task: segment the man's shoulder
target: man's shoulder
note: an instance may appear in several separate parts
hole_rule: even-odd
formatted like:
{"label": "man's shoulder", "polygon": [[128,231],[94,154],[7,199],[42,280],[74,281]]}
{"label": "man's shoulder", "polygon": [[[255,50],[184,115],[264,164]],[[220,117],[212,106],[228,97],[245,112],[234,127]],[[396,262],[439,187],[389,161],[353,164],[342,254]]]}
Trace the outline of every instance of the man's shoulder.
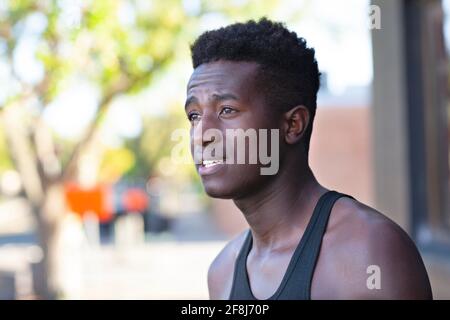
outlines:
{"label": "man's shoulder", "polygon": [[372,254],[379,253],[387,253],[399,248],[399,247],[408,251],[412,249],[416,250],[416,246],[408,235],[400,226],[385,215],[375,209],[364,204],[356,200],[348,198],[340,198],[333,208],[333,213],[330,218],[329,229],[327,231],[334,239],[336,245],[342,246],[348,248],[349,246],[355,248],[359,247],[364,248],[367,252]]}
{"label": "man's shoulder", "polygon": [[[410,239],[404,230],[397,224],[385,215],[375,209],[364,204],[352,198],[343,197],[336,202],[333,209],[328,226],[326,236],[331,235],[338,243],[355,244],[360,244],[366,246],[372,244],[375,235],[379,236],[381,232],[393,236],[398,236],[409,242]],[[390,240],[387,238],[383,239],[376,236],[378,244]]]}
{"label": "man's shoulder", "polygon": [[[337,270],[334,274],[335,283],[345,291],[344,298],[403,298],[424,298],[431,297],[428,278],[424,265],[416,246],[406,232],[396,223],[378,211],[353,199],[347,198],[341,198],[336,203],[329,221],[329,228],[325,234],[324,241],[328,257],[325,261],[334,261],[330,264]],[[376,279],[369,276],[379,273],[381,281],[381,289],[376,288],[379,283],[367,283]]]}
{"label": "man's shoulder", "polygon": [[227,299],[231,289],[234,272],[234,265],[237,257],[245,240],[248,230],[246,230],[238,235],[228,242],[211,263],[208,272],[208,285],[210,297],[212,299]]}

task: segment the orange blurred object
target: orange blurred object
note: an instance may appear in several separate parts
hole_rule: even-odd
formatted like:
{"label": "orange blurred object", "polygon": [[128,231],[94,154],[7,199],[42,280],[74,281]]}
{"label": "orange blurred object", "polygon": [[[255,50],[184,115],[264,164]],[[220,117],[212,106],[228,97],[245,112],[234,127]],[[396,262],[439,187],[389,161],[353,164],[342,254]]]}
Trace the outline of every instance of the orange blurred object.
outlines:
{"label": "orange blurred object", "polygon": [[123,193],[122,198],[121,198],[124,209],[128,212],[143,212],[147,209],[149,204],[147,194],[143,190],[136,188],[131,188],[129,189]]}
{"label": "orange blurred object", "polygon": [[65,194],[67,203],[70,209],[82,217],[89,212],[96,214],[100,222],[109,222],[113,217],[111,201],[111,187],[106,185],[98,185],[90,189],[81,188],[77,183],[67,183],[65,186]]}

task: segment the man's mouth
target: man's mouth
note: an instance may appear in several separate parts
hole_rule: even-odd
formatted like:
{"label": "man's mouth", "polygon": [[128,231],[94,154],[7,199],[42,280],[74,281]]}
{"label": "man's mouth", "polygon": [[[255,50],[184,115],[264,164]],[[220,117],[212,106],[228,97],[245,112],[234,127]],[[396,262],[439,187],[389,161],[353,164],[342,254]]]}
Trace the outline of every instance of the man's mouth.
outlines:
{"label": "man's mouth", "polygon": [[217,172],[219,170],[224,167],[224,160],[203,160],[201,164],[199,165],[198,170],[198,171],[201,176],[210,175]]}
{"label": "man's mouth", "polygon": [[220,164],[222,164],[225,162],[222,160],[203,160],[202,162],[202,166],[204,166],[206,168],[212,167]]}

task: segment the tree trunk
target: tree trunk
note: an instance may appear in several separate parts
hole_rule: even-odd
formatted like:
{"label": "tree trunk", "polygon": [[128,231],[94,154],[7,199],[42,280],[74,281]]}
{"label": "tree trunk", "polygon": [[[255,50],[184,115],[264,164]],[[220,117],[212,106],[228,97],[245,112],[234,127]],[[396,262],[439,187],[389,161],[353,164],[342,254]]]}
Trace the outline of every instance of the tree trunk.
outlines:
{"label": "tree trunk", "polygon": [[63,289],[60,284],[61,280],[60,267],[61,263],[60,258],[61,256],[60,239],[62,223],[66,211],[63,190],[63,185],[60,183],[55,183],[49,187],[45,195],[44,204],[41,208],[37,208],[39,244],[42,251],[41,259],[33,264],[33,276],[34,290],[38,299],[55,299],[59,297],[63,294]]}

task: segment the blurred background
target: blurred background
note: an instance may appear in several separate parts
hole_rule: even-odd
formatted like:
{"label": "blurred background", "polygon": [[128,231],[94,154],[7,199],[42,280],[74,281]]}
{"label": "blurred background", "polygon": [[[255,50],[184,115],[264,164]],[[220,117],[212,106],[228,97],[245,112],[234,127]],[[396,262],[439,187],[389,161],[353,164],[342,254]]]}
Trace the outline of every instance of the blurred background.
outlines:
{"label": "blurred background", "polygon": [[[450,0],[345,0],[273,0],[263,1],[241,0],[217,1],[195,0],[0,0],[0,299],[208,299],[206,272],[211,261],[229,239],[246,228],[246,222],[231,201],[209,199],[204,194],[193,164],[175,163],[171,158],[173,147],[180,142],[170,139],[174,129],[190,128],[183,109],[186,85],[192,71],[189,46],[202,32],[232,23],[265,16],[283,22],[316,49],[322,80],[309,160],[319,181],[329,188],[345,192],[383,212],[407,230],[421,251],[431,278],[435,298],[450,299],[450,226],[449,183],[450,103],[449,96]],[[188,154],[188,140],[184,152]]]}

